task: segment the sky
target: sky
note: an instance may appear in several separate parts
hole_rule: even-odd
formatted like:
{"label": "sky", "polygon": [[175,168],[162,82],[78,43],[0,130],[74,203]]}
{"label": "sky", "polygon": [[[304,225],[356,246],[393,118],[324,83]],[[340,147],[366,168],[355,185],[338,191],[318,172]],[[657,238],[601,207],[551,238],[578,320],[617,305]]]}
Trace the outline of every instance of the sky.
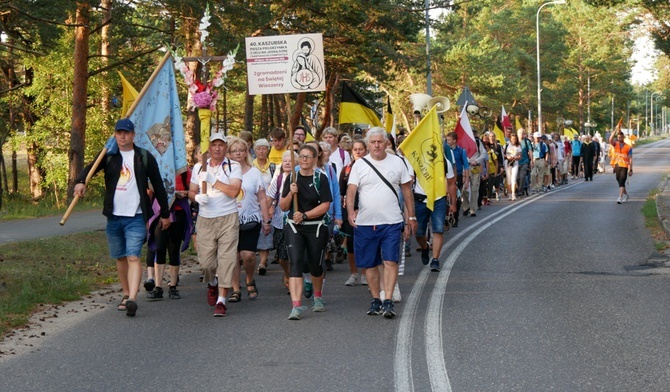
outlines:
{"label": "sky", "polygon": [[636,39],[632,56],[634,63],[632,70],[631,81],[633,85],[645,85],[654,81],[657,77],[656,73],[653,69],[654,64],[659,56],[658,52],[654,49],[654,44],[648,36],[641,36]]}

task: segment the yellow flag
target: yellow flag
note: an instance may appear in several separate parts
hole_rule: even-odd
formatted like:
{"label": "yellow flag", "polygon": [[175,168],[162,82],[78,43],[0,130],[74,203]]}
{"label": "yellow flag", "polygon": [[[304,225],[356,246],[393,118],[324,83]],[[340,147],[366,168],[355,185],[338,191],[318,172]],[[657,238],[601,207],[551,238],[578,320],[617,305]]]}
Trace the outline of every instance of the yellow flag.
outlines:
{"label": "yellow flag", "polygon": [[415,171],[417,180],[427,196],[427,207],[433,211],[435,200],[446,196],[446,175],[441,130],[436,110],[436,106],[434,106],[421,121],[417,126],[407,137],[399,147]]}
{"label": "yellow flag", "polygon": [[137,90],[127,81],[120,71],[118,71],[121,81],[123,89],[123,93],[122,108],[121,118],[125,118],[127,112],[136,98],[137,98],[138,94]]}
{"label": "yellow flag", "polygon": [[494,130],[493,130],[497,140],[501,145],[505,144],[505,139],[504,134],[500,128],[499,128],[496,123],[494,126]]}
{"label": "yellow flag", "polygon": [[518,131],[519,129],[523,128],[520,123],[519,118],[519,116],[515,116],[515,122],[516,130],[514,131]]}

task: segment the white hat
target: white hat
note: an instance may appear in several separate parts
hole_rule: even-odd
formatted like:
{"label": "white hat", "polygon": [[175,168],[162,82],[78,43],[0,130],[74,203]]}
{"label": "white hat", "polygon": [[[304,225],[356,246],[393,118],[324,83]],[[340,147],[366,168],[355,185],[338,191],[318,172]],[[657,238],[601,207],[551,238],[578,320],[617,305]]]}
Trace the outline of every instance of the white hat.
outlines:
{"label": "white hat", "polygon": [[540,138],[542,136],[540,132],[534,132],[533,135],[533,137]]}
{"label": "white hat", "polygon": [[227,143],[227,139],[225,135],[223,133],[219,132],[216,132],[211,134],[209,141],[212,142],[216,140],[220,140],[224,142],[225,143]]}

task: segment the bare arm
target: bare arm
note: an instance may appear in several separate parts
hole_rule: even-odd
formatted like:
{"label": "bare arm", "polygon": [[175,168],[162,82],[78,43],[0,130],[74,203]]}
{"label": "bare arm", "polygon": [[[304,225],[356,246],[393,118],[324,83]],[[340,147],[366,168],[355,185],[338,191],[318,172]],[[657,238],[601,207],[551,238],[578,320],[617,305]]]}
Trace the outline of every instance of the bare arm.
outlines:
{"label": "bare arm", "polygon": [[239,193],[241,188],[242,180],[238,179],[230,179],[231,184],[226,184],[222,182],[217,180],[212,186],[226,195],[232,198],[236,198]]}
{"label": "bare arm", "polygon": [[353,184],[348,184],[346,194],[346,199],[350,201],[346,205],[348,217],[349,222],[352,227],[356,227],[355,221],[356,219],[356,211],[354,211],[354,202],[357,191],[357,185]]}

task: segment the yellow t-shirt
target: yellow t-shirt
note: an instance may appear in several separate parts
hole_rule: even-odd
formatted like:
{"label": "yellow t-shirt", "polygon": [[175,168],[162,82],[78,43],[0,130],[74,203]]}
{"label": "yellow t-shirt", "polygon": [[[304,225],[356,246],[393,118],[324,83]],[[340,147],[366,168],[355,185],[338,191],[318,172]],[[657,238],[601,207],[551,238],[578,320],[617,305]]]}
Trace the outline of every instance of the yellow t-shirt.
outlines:
{"label": "yellow t-shirt", "polygon": [[282,157],[286,149],[278,150],[273,147],[270,150],[268,157],[269,162],[274,163],[278,166],[281,166],[282,162]]}

